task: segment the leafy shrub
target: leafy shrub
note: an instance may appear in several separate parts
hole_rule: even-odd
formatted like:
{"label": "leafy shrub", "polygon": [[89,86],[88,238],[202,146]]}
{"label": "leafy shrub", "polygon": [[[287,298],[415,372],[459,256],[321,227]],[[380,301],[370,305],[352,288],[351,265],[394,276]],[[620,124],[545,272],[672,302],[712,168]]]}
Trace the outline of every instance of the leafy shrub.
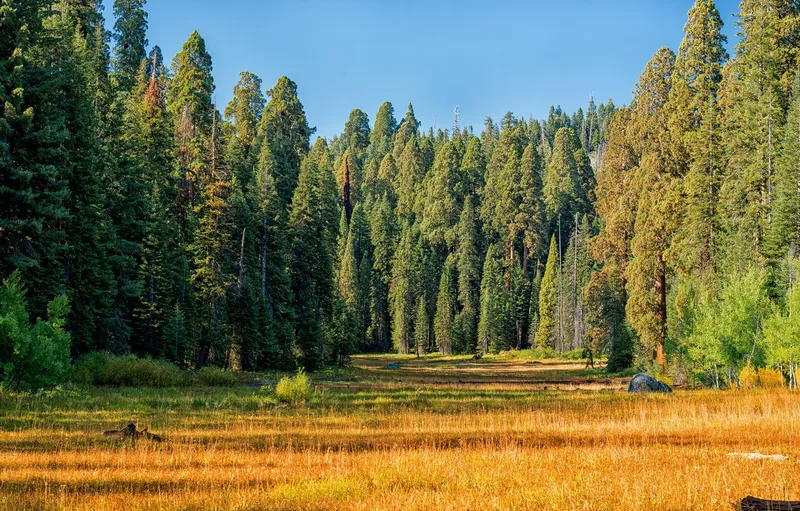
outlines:
{"label": "leafy shrub", "polygon": [[561,358],[572,360],[579,360],[588,358],[586,350],[580,348],[569,351],[565,352],[561,355]]}
{"label": "leafy shrub", "polygon": [[759,384],[759,378],[758,372],[749,362],[741,371],[739,377],[739,384],[741,388],[745,390],[750,389],[756,388]]}
{"label": "leafy shrub", "polygon": [[179,368],[170,362],[146,358],[139,358],[134,355],[117,356],[102,352],[89,353],[78,361],[75,371],[75,382],[92,385],[144,387],[174,387],[186,385],[187,379]]}
{"label": "leafy shrub", "polygon": [[771,388],[782,388],[786,386],[786,381],[783,374],[779,370],[766,368],[761,368],[758,372],[759,383],[762,388],[770,389]]}
{"label": "leafy shrub", "polygon": [[48,319],[31,322],[25,298],[25,291],[19,272],[16,271],[0,285],[0,383],[11,388],[19,388],[34,390],[59,384],[66,380],[71,370],[70,357],[71,341],[69,333],[64,329],[65,318],[69,310],[67,295],[60,295],[50,302],[47,307]]}
{"label": "leafy shrub", "polygon": [[311,397],[313,390],[308,377],[302,369],[298,369],[297,374],[293,377],[284,377],[280,379],[275,389],[275,394],[279,402],[294,404],[306,401]]}
{"label": "leafy shrub", "polygon": [[196,373],[197,382],[201,385],[206,386],[224,387],[235,386],[238,382],[234,374],[230,371],[219,368],[211,367],[205,367]]}
{"label": "leafy shrub", "polygon": [[541,347],[531,349],[530,354],[531,358],[535,360],[541,360],[551,358],[558,358],[558,353],[555,349],[548,346],[539,346]]}

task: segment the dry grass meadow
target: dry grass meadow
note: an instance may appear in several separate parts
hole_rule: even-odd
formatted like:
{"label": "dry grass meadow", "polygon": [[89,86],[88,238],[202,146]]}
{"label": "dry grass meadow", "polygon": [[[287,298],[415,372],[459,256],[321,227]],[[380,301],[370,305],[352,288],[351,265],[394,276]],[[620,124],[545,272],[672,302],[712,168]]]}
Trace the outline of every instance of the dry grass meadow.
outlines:
{"label": "dry grass meadow", "polygon": [[[735,509],[735,502],[749,494],[771,499],[800,499],[800,394],[787,391],[678,391],[671,395],[626,395],[623,380],[604,380],[600,371],[584,370],[580,363],[502,359],[475,361],[459,358],[414,360],[363,356],[355,360],[356,369],[316,376],[317,392],[311,402],[295,406],[278,404],[269,389],[245,386],[229,389],[79,389],[35,395],[0,396],[0,509],[5,510],[342,510],[450,510],[611,509],[702,510]],[[104,429],[119,428],[131,420],[165,436],[165,442],[130,444],[101,436]],[[785,454],[788,461],[753,460],[727,455],[734,452]],[[382,369],[391,360],[402,364],[399,370]]]}

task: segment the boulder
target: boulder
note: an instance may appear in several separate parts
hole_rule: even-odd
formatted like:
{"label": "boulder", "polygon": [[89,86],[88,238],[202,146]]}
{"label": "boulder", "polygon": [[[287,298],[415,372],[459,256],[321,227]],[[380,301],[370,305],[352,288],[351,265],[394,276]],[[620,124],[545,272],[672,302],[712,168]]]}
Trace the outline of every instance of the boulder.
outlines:
{"label": "boulder", "polygon": [[673,392],[670,386],[644,373],[640,373],[633,377],[629,384],[628,391],[630,393],[648,393],[652,392],[667,393]]}
{"label": "boulder", "polygon": [[394,363],[391,363],[387,365],[386,364],[385,369],[396,370],[400,369],[400,367],[398,364]]}

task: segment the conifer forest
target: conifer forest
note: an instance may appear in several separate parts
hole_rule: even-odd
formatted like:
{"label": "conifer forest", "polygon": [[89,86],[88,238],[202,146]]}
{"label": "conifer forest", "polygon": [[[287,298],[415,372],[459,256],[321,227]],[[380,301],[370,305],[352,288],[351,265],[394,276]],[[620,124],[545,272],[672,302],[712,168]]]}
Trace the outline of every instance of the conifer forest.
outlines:
{"label": "conifer forest", "polygon": [[0,381],[23,388],[45,388],[66,380],[75,361],[94,351],[166,360],[188,370],[209,366],[246,371],[290,370],[345,366],[356,353],[485,354],[528,349],[606,361],[611,374],[633,367],[670,375],[671,381],[711,387],[735,386],[745,366],[778,370],[795,387],[800,359],[800,35],[800,5],[791,0],[742,0],[736,19],[738,39],[729,52],[722,19],[712,0],[696,0],[688,14],[680,47],[658,49],[641,72],[628,105],[591,97],[575,113],[553,106],[544,120],[514,111],[476,126],[462,126],[457,110],[446,126],[422,126],[411,105],[383,103],[376,113],[353,108],[337,136],[319,138],[302,104],[302,85],[283,75],[272,85],[243,70],[229,105],[215,104],[214,66],[201,33],[192,33],[176,56],[165,55],[149,37],[145,0],[81,0],[0,0],[0,327]]}

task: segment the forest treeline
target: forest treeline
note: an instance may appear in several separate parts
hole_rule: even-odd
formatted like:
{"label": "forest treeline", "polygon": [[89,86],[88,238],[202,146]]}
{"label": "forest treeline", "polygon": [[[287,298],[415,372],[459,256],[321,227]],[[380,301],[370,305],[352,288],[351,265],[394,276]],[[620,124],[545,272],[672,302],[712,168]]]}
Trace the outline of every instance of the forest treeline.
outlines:
{"label": "forest treeline", "polygon": [[145,0],[114,0],[114,30],[107,32],[99,0],[7,0],[0,4],[0,169],[0,276],[7,282],[0,295],[0,373],[5,381],[46,374],[54,381],[67,370],[65,361],[96,350],[165,358],[185,367],[218,366],[258,370],[345,364],[355,352],[482,353],[531,347],[609,357],[609,370],[618,371],[634,364],[713,385],[733,384],[744,365],[777,367],[793,380],[800,353],[800,290],[794,285],[800,226],[800,9],[790,0],[742,0],[737,23],[741,34],[732,57],[727,54],[722,20],[712,0],[697,0],[689,12],[679,52],[659,48],[640,76],[629,107],[590,103],[571,115],[555,107],[543,121],[507,113],[498,123],[488,117],[479,133],[461,126],[456,111],[451,129],[423,129],[409,104],[401,119],[387,101],[371,119],[355,108],[338,136],[315,139],[293,81],[283,76],[267,91],[258,76],[243,71],[228,106],[215,105],[211,58],[196,31],[168,65],[157,45],[149,49]]}

